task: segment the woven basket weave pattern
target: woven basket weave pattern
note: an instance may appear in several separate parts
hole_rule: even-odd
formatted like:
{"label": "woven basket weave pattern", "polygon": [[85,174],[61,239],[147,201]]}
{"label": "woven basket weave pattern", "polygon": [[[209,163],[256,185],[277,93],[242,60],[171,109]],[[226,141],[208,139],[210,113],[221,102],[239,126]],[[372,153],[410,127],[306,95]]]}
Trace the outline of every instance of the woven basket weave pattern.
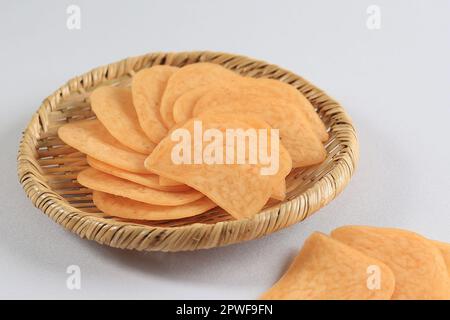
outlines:
{"label": "woven basket weave pattern", "polygon": [[[100,67],[71,80],[46,99],[33,117],[25,131],[19,148],[18,163],[19,180],[33,204],[58,223],[82,237],[115,247],[126,249],[170,251],[192,250],[226,245],[260,237],[303,220],[335,198],[350,180],[358,160],[358,148],[356,136],[352,123],[340,105],[319,89],[300,77],[273,65],[245,57],[222,53],[206,52],[187,52],[183,53],[155,53],[130,58],[105,66]],[[287,199],[281,203],[268,204],[261,213],[250,219],[235,221],[221,209],[215,209],[198,216],[172,221],[146,222],[126,220],[105,216],[92,204],[92,192],[76,182],[76,174],[87,166],[85,155],[64,144],[57,136],[57,129],[65,123],[95,117],[89,105],[89,93],[99,85],[130,86],[132,75],[141,69],[162,64],[180,66],[197,62],[210,62],[219,64],[242,75],[277,79],[292,85],[304,94],[316,108],[330,132],[330,138],[326,145],[328,157],[322,164],[313,167],[296,169],[287,177]]]}

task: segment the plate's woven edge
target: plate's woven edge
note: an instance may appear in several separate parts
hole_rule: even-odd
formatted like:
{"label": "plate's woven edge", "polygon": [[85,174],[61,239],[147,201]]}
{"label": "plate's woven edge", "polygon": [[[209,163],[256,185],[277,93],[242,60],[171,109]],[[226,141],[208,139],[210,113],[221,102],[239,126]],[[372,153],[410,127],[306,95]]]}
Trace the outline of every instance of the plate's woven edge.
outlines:
{"label": "plate's woven edge", "polygon": [[[31,120],[24,133],[20,144],[18,158],[18,170],[19,180],[27,195],[36,207],[40,209],[53,220],[81,237],[117,248],[156,251],[180,251],[210,248],[254,239],[271,233],[303,220],[330,202],[342,191],[349,181],[357,165],[359,154],[357,138],[352,122],[340,105],[306,80],[274,65],[240,56],[213,52],[181,52],[179,53],[153,53],[141,56],[128,58],[93,70],[71,80],[46,99]],[[82,93],[100,83],[118,78],[125,75],[132,75],[136,70],[158,64],[182,65],[202,61],[211,61],[222,64],[231,69],[238,68],[242,71],[247,67],[251,70],[247,75],[270,76],[287,82],[297,87],[315,105],[320,104],[319,112],[324,117],[332,120],[332,129],[346,146],[346,150],[335,162],[333,168],[310,188],[292,200],[281,203],[264,211],[251,219],[219,222],[214,224],[195,224],[177,227],[152,227],[104,219],[81,211],[71,206],[60,196],[52,191],[41,174],[39,166],[34,157],[35,152],[35,138],[48,124],[47,114],[55,108],[60,100],[75,92]]]}

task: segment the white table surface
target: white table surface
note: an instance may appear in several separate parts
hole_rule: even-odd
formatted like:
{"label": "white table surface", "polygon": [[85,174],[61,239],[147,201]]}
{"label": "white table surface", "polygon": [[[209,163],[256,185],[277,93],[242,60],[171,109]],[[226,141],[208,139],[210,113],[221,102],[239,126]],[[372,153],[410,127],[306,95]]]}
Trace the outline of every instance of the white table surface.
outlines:
{"label": "white table surface", "polygon": [[[0,15],[0,89],[1,174],[0,183],[0,298],[193,298],[254,299],[277,279],[310,233],[316,230],[327,232],[344,224],[361,224],[399,227],[414,230],[432,238],[450,242],[450,156],[448,123],[450,118],[450,1],[371,1],[206,1],[7,1],[2,0]],[[126,57],[153,51],[178,51],[204,49],[238,53],[275,63],[307,78],[341,102],[353,119],[357,128],[361,150],[360,164],[355,176],[341,196],[306,221],[261,239],[228,247],[185,253],[141,253],[114,249],[81,239],[60,227],[35,208],[27,198],[17,180],[16,157],[21,132],[43,99],[67,80],[94,67]],[[81,290],[69,290],[66,286],[66,267],[77,264],[81,269]],[[381,30],[371,30],[366,27],[367,7],[373,3],[381,9]],[[66,9],[72,3],[81,8],[81,30],[68,30]]]}

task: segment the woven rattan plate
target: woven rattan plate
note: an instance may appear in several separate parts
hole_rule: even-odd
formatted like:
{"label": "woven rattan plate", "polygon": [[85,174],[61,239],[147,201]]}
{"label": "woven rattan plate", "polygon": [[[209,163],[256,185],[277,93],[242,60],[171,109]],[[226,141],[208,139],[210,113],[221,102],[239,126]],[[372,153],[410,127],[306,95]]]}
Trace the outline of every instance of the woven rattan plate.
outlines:
{"label": "woven rattan plate", "polygon": [[[358,160],[358,146],[355,131],[351,121],[341,106],[322,91],[297,75],[268,63],[241,56],[212,52],[184,52],[180,53],[152,53],[137,57],[128,58],[93,70],[70,80],[46,99],[34,115],[23,135],[18,154],[18,173],[20,182],[31,201],[54,221],[82,237],[117,248],[159,251],[172,251],[193,250],[227,245],[261,237],[303,220],[335,198],[349,182]],[[179,220],[151,222],[129,221],[103,215],[93,204],[91,191],[78,184],[76,180],[77,172],[87,166],[85,156],[63,143],[57,136],[57,129],[65,123],[94,117],[89,104],[89,95],[97,86],[107,84],[128,87],[133,74],[143,68],[162,64],[180,66],[198,62],[210,62],[219,64],[242,75],[278,79],[292,85],[304,94],[316,108],[330,132],[330,138],[326,145],[328,156],[325,162],[317,166],[293,170],[287,179],[287,200],[269,205],[259,214],[250,219],[236,221],[223,211],[215,209],[198,216]]]}

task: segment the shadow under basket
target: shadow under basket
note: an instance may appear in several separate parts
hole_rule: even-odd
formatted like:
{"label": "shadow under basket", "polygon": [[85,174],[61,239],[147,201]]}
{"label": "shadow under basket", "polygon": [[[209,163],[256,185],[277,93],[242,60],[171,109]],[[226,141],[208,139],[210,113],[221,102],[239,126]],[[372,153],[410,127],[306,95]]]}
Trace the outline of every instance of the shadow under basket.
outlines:
{"label": "shadow under basket", "polygon": [[[358,160],[358,147],[356,134],[350,119],[341,106],[322,91],[297,75],[273,65],[246,57],[223,53],[209,52],[183,52],[179,53],[153,53],[129,58],[98,68],[72,79],[43,101],[24,132],[20,145],[18,157],[18,173],[20,182],[31,201],[54,221],[82,237],[117,248],[156,251],[183,251],[217,247],[249,240],[269,234],[303,220],[335,198],[349,182]],[[277,79],[293,86],[306,96],[316,109],[329,131],[330,137],[326,144],[327,158],[321,165],[293,170],[287,178],[287,197],[285,201],[269,203],[259,214],[250,219],[235,220],[221,209],[214,209],[200,215],[184,219],[161,221],[132,221],[103,215],[92,203],[92,191],[76,183],[77,172],[87,167],[85,155],[64,144],[57,136],[57,130],[62,124],[95,117],[90,107],[89,95],[99,85],[130,86],[132,75],[141,69],[157,65],[170,65],[179,67],[198,62],[209,62],[221,65],[242,75],[258,78],[268,78]]]}

